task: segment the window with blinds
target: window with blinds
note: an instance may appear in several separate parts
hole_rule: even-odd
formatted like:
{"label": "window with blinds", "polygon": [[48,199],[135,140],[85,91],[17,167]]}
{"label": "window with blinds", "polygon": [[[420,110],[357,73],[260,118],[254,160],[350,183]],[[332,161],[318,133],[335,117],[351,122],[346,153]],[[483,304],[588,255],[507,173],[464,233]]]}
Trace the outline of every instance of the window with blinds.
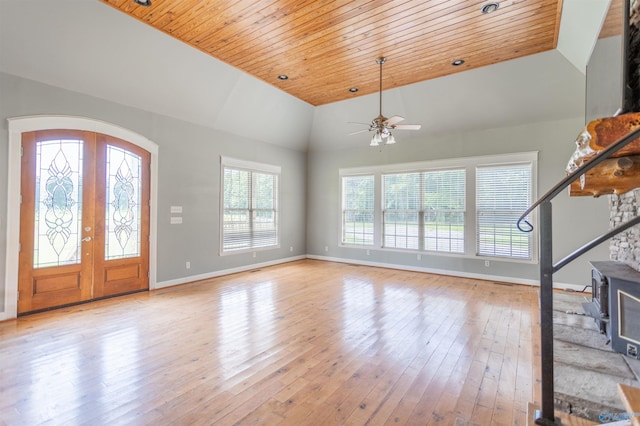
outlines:
{"label": "window with blinds", "polygon": [[507,164],[476,167],[476,238],[478,255],[527,259],[531,259],[532,255],[531,233],[525,233],[518,230],[516,224],[519,217],[530,205],[532,201],[532,164],[527,162],[522,164]]}
{"label": "window with blinds", "polygon": [[[452,158],[408,163],[339,169],[342,201],[342,244],[366,248],[371,246],[387,250],[427,253],[474,258],[487,257],[515,260],[524,263],[535,262],[533,254],[537,249],[536,233],[526,233],[519,230],[516,225],[518,218],[531,204],[536,195],[537,152],[528,152],[485,156]],[[526,219],[535,226],[536,212]]]}
{"label": "window with blinds", "polygon": [[464,253],[465,188],[465,182],[466,176],[465,169],[429,171],[423,173],[424,250],[457,253]]}
{"label": "window with blinds", "polygon": [[[230,253],[248,250],[279,247],[278,219],[278,190],[279,168],[274,166],[264,165],[237,160],[223,159],[222,170],[222,253]],[[262,169],[250,169],[253,165]]]}
{"label": "window with blinds", "polygon": [[367,175],[365,176],[346,176],[342,177],[342,243],[353,245],[374,245],[374,175]]}
{"label": "window with blinds", "polygon": [[384,207],[383,214],[383,247],[458,253],[464,253],[465,174],[465,169],[453,169],[404,173],[386,174],[382,175]]}
{"label": "window with blinds", "polygon": [[384,208],[382,213],[383,227],[382,235],[383,239],[382,247],[420,250],[422,230],[420,225],[421,207],[421,173],[399,173],[397,174],[386,174],[382,176]]}

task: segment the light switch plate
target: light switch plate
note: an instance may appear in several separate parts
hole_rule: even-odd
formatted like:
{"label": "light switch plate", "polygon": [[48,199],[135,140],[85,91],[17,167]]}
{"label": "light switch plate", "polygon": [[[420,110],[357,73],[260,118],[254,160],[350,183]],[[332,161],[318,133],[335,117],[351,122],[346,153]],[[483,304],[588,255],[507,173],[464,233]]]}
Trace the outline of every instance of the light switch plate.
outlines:
{"label": "light switch plate", "polygon": [[170,209],[170,213],[174,214],[175,213],[182,213],[182,206],[171,206]]}
{"label": "light switch plate", "polygon": [[170,219],[170,223],[173,224],[182,224],[182,217],[171,217]]}

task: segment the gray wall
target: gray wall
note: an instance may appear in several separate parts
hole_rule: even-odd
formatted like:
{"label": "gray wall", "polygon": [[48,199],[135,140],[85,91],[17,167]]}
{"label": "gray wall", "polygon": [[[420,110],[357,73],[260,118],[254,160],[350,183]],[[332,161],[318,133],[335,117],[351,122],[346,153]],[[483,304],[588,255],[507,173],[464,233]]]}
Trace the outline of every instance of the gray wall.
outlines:
{"label": "gray wall", "polygon": [[[524,126],[455,134],[423,140],[409,140],[405,134],[400,136],[398,144],[380,151],[363,144],[362,148],[345,150],[300,152],[216,131],[212,129],[9,75],[0,73],[0,265],[1,293],[4,287],[6,235],[7,181],[7,117],[46,114],[76,115],[103,120],[142,134],[159,145],[158,224],[158,282],[167,281],[307,254],[359,261],[389,263],[401,266],[411,266],[516,279],[536,280],[538,275],[537,266],[511,262],[492,261],[490,268],[484,267],[484,260],[455,257],[425,255],[418,262],[414,254],[375,250],[368,257],[363,250],[339,247],[339,168],[399,163],[426,160],[530,151],[540,151],[538,194],[542,194],[564,176],[564,167],[573,150],[573,141],[583,126],[583,118],[531,124]],[[218,257],[219,235],[219,155],[282,165],[281,192],[281,249],[257,252],[255,259],[249,254]],[[565,192],[554,201],[554,258],[559,259],[607,229],[609,220],[607,197],[599,199],[576,197],[570,199]],[[607,243],[555,274],[555,282],[584,285],[588,283],[589,259],[608,260]],[[170,205],[183,205],[183,225],[169,225]],[[191,270],[185,270],[185,260],[191,260]],[[2,292],[0,302],[5,300]]]}
{"label": "gray wall", "polygon": [[[308,159],[307,254],[356,261],[393,264],[471,274],[480,274],[513,280],[538,280],[538,265],[492,260],[489,267],[484,267],[484,259],[463,258],[455,256],[423,255],[419,262],[414,252],[404,253],[394,251],[372,250],[368,257],[365,250],[339,246],[340,230],[339,168],[345,168],[496,154],[539,151],[538,172],[538,196],[543,194],[565,176],[564,168],[575,146],[574,141],[584,125],[583,117],[575,119],[538,123],[517,127],[494,129],[436,137],[426,140],[408,140],[409,133],[398,135],[398,143],[380,150],[369,148],[365,139],[361,148],[336,151],[311,151]],[[554,259],[558,260],[607,230],[609,218],[607,197],[596,199],[589,197],[570,197],[564,192],[553,202],[554,222]],[[587,260],[608,260],[608,245],[604,243],[554,275],[554,282],[582,285],[590,284],[590,267]]]}
{"label": "gray wall", "polygon": [[[81,116],[105,121],[139,133],[159,145],[158,186],[158,263],[157,278],[159,282],[172,280],[306,254],[306,213],[305,209],[306,173],[306,153],[240,137],[201,126],[13,76],[0,73],[0,281],[0,310],[4,303],[4,288],[6,244],[7,178],[7,149],[8,145],[7,118],[39,114]],[[281,249],[258,251],[255,259],[250,253],[219,257],[219,199],[220,155],[273,164],[281,165]],[[183,225],[169,225],[171,205],[183,206]],[[191,261],[191,269],[186,271],[185,260]]]}

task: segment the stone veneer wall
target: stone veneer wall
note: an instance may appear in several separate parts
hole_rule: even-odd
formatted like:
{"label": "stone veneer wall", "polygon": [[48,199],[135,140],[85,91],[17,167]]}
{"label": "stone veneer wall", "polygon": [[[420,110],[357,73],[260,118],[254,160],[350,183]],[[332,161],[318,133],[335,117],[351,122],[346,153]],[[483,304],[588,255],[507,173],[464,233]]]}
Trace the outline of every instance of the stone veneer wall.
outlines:
{"label": "stone veneer wall", "polygon": [[[631,111],[640,111],[640,59],[640,24],[640,0],[632,0],[631,22],[629,34],[629,62],[628,77],[631,94]],[[634,269],[640,271],[640,226],[636,226],[613,237],[610,243],[610,260],[624,262]],[[633,217],[640,214],[640,189],[636,189],[625,194],[610,196],[610,228],[615,227]]]}
{"label": "stone veneer wall", "polygon": [[[626,231],[619,233],[611,239],[610,246],[610,260],[619,261],[625,263],[634,269],[640,271],[640,226],[635,226]],[[636,189],[627,193],[620,195],[610,195],[610,228],[615,227],[640,214],[640,189]]]}

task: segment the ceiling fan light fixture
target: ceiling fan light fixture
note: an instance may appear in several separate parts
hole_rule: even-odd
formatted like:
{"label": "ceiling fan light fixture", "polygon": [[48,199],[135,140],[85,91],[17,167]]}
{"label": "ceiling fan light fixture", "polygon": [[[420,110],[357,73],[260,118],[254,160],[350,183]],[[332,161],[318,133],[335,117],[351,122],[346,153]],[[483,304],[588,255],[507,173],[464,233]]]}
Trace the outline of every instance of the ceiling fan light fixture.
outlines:
{"label": "ceiling fan light fixture", "polygon": [[151,0],[134,0],[135,3],[139,5],[147,7],[152,5]]}
{"label": "ceiling fan light fixture", "polygon": [[382,137],[379,131],[376,131],[371,141],[370,146],[378,146],[381,142],[382,144]]}
{"label": "ceiling fan light fixture", "polygon": [[[381,145],[388,145],[395,144],[396,140],[391,131],[395,129],[406,130],[418,130],[422,127],[420,125],[406,124],[396,124],[405,119],[403,117],[395,115],[389,118],[385,117],[382,113],[382,66],[386,61],[386,57],[377,57],[376,62],[380,67],[379,100],[379,115],[370,122],[368,132],[374,132],[370,142],[370,146],[375,147]],[[349,91],[353,92],[357,91],[357,88],[353,88]],[[350,133],[355,134],[367,131],[367,130]],[[366,124],[364,123],[351,123],[354,124]]]}
{"label": "ceiling fan light fixture", "polygon": [[495,12],[499,7],[499,3],[497,2],[491,2],[482,6],[481,11],[484,14],[489,14]]}

